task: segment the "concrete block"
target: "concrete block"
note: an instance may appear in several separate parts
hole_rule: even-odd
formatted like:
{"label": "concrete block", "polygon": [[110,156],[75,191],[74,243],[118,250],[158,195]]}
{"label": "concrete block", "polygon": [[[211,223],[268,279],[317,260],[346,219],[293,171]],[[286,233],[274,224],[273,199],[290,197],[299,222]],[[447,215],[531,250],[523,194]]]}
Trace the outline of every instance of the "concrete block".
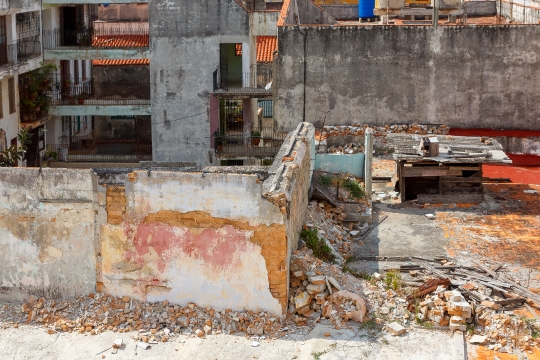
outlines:
{"label": "concrete block", "polygon": [[403,335],[406,331],[406,330],[403,326],[396,322],[393,322],[387,325],[387,329],[392,335],[397,336]]}

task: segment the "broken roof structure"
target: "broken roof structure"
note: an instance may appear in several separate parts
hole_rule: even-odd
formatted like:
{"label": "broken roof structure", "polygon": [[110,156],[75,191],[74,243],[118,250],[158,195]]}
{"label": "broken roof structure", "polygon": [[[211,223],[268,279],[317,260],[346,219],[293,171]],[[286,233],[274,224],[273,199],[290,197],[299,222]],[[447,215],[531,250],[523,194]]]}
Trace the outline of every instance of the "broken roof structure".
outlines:
{"label": "broken roof structure", "polygon": [[511,161],[502,150],[502,146],[495,139],[482,137],[462,137],[443,135],[425,137],[425,136],[405,134],[389,134],[388,139],[390,147],[394,149],[394,156],[397,168],[397,183],[402,201],[415,199],[420,203],[477,203],[483,201],[483,188],[482,163],[511,163]]}

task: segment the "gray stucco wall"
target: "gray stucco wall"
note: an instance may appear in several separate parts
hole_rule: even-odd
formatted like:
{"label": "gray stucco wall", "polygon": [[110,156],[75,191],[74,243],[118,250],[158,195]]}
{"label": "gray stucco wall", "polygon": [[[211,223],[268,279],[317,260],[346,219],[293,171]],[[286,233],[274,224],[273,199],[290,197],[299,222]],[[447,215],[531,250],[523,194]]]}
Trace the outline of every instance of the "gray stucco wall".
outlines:
{"label": "gray stucco wall", "polygon": [[[307,33],[306,120],[320,127],[326,111],[330,110],[326,120],[327,125],[346,124],[358,122],[380,125],[395,123],[447,124],[452,127],[484,127],[512,129],[537,129],[540,125],[540,106],[539,97],[540,66],[538,59],[540,48],[540,26],[455,26],[449,27],[359,26],[355,27],[301,27]],[[274,80],[274,116],[282,130],[291,130],[302,120],[303,102],[303,36],[294,27],[278,27],[279,38]]]}
{"label": "gray stucco wall", "polygon": [[213,160],[213,153],[210,148],[209,96],[213,89],[212,73],[219,67],[219,43],[249,43],[249,17],[247,11],[234,0],[211,1],[207,0],[175,0],[171,1],[157,0],[149,3],[150,18],[159,20],[150,23],[151,54],[150,69],[151,74],[153,158],[156,161],[184,161],[195,162],[199,165],[211,164]]}
{"label": "gray stucco wall", "polygon": [[105,96],[110,96],[119,95],[124,98],[134,96],[139,99],[150,99],[150,89],[147,84],[150,80],[150,71],[149,66],[143,65],[129,65],[127,66],[94,66],[92,69],[92,76],[95,83],[94,89],[95,95],[98,98]]}

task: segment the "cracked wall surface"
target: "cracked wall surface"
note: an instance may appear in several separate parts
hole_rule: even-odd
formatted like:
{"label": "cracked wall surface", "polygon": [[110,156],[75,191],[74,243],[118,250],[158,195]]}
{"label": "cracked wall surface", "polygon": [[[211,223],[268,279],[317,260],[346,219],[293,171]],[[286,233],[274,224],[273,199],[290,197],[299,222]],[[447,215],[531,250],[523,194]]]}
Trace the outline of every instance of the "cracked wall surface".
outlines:
{"label": "cracked wall surface", "polygon": [[287,138],[271,169],[260,167],[214,167],[146,170],[112,169],[81,170],[16,168],[0,170],[0,298],[23,300],[30,294],[59,298],[72,297],[97,291],[153,302],[165,300],[175,304],[194,302],[199,305],[222,309],[265,311],[278,315],[285,313],[288,295],[289,258],[297,245],[299,233],[306,213],[311,175],[314,138],[314,127],[303,122]]}
{"label": "cracked wall surface", "polygon": [[96,282],[96,266],[95,259],[93,191],[91,172],[87,170],[45,169],[3,168],[0,172],[0,300],[23,300],[30,294],[52,297],[70,297],[94,291]]}

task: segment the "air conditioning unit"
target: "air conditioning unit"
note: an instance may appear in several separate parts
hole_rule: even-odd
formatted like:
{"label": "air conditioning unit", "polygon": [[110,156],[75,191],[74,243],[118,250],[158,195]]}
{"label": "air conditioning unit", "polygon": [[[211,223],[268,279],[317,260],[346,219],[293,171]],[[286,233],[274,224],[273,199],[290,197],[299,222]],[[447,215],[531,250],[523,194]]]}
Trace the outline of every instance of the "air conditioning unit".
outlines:
{"label": "air conditioning unit", "polygon": [[16,22],[17,24],[22,23],[29,23],[30,21],[30,13],[20,13],[16,14]]}

